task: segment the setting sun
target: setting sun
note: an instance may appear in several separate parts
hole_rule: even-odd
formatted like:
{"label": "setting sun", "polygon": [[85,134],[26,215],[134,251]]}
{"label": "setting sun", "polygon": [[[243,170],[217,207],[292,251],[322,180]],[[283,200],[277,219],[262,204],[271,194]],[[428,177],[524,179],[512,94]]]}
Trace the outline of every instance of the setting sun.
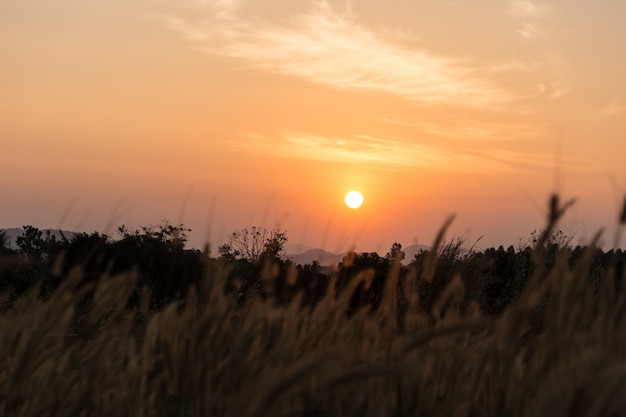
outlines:
{"label": "setting sun", "polygon": [[363,197],[361,193],[357,191],[352,191],[348,193],[347,193],[345,197],[345,203],[349,208],[356,209],[360,207],[363,203]]}

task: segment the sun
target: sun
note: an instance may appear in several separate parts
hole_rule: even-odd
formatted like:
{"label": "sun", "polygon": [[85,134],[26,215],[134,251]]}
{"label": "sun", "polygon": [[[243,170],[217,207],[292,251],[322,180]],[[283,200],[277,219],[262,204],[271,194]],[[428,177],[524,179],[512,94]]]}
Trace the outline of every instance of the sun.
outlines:
{"label": "sun", "polygon": [[344,200],[346,205],[350,208],[355,209],[359,208],[363,203],[364,199],[361,193],[357,191],[351,191],[346,194],[346,195]]}

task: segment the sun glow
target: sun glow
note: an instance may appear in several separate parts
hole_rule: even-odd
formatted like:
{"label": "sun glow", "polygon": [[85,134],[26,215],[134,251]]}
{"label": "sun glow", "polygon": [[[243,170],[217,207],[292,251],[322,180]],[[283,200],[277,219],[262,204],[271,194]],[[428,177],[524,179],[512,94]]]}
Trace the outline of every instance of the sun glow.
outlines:
{"label": "sun glow", "polygon": [[351,191],[345,195],[345,203],[349,208],[356,209],[360,207],[363,203],[364,199],[361,193],[357,191]]}

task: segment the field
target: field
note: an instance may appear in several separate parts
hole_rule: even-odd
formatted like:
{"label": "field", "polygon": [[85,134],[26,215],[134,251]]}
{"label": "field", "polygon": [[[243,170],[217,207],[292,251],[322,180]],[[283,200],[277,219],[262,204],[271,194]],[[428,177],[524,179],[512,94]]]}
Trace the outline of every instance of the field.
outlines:
{"label": "field", "polygon": [[[350,264],[370,259],[366,254],[347,260],[324,283],[323,292],[305,291],[314,284],[302,281],[308,269],[264,262],[244,273],[241,261],[210,258],[198,253],[203,277],[199,280],[185,278],[184,292],[172,297],[155,296],[169,281],[150,287],[146,270],[113,265],[109,259],[100,259],[97,277],[92,276],[93,264],[49,259],[47,277],[18,293],[5,287],[0,316],[0,416],[571,416],[617,416],[626,413],[626,305],[622,286],[624,257],[621,250],[604,252],[592,245],[575,248],[554,240],[558,220],[565,208],[555,196],[544,230],[529,247],[480,253],[462,251],[459,243],[443,241],[445,225],[433,249],[406,269],[390,258],[384,271],[373,267],[350,271]],[[29,267],[20,256],[6,254],[1,265],[5,273]],[[139,245],[146,236],[161,242],[171,235],[143,231],[125,235]],[[490,261],[508,253],[513,261],[500,270]],[[174,267],[172,280],[184,276]],[[257,274],[253,284],[249,282],[249,273]]]}

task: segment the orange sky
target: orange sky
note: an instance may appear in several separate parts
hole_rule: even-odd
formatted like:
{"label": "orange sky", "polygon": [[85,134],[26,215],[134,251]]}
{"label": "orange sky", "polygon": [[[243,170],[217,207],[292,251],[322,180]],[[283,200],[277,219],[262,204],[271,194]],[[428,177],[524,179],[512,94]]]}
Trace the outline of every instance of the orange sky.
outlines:
{"label": "orange sky", "polygon": [[[22,0],[0,3],[0,140],[2,144],[0,227],[32,226],[108,232],[120,224],[138,227],[167,220],[190,227],[192,246],[210,240],[217,247],[231,231],[253,226],[280,227],[288,232],[289,240],[336,251],[350,249],[385,252],[393,242],[429,244],[448,214],[457,213],[449,235],[461,235],[472,241],[483,235],[481,247],[514,244],[542,226],[550,192],[579,199],[561,225],[565,233],[584,243],[599,227],[606,227],[605,241],[612,242],[619,204],[626,189],[626,80],[625,32],[622,21],[626,6],[621,0],[587,1],[488,0],[462,1],[368,0],[352,1],[261,0]],[[343,206],[343,197],[351,188],[363,192],[366,204],[356,211]]]}

